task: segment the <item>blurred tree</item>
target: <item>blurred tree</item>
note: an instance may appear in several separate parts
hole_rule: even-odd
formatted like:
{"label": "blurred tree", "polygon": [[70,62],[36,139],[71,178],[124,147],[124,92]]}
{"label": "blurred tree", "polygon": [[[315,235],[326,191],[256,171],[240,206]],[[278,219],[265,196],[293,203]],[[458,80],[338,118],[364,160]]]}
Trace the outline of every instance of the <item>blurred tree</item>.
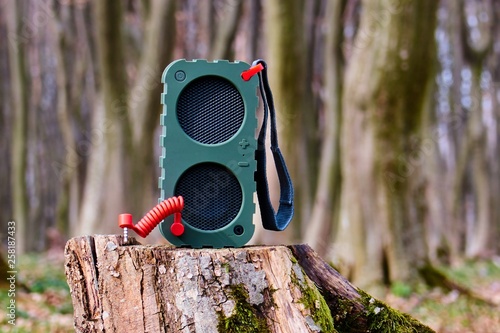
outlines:
{"label": "blurred tree", "polygon": [[[500,104],[499,99],[493,96],[500,96],[500,48],[494,47],[489,56],[490,60],[489,65],[491,69],[493,85],[492,94],[493,98],[491,98],[494,121],[491,123],[495,123],[497,128],[496,133],[492,133],[492,145],[492,152],[490,155],[491,175],[492,195],[492,205],[493,209],[492,216],[493,226],[495,229],[492,235],[494,240],[500,239],[500,207],[497,203],[500,197],[500,164],[498,161],[498,156],[500,156]],[[493,31],[496,32],[500,31],[500,2],[496,1],[493,4]],[[493,45],[500,45],[500,34],[496,33],[493,33]],[[500,242],[495,241],[496,246],[491,249],[497,253],[500,251]]]}
{"label": "blurred tree", "polygon": [[[2,184],[2,190],[0,190],[0,226],[2,230],[6,230],[8,220],[12,218],[12,198],[10,169],[11,165],[6,161],[10,161],[11,153],[11,120],[12,114],[10,104],[9,83],[9,79],[0,80],[0,160],[6,163],[0,163],[0,184]],[[8,56],[8,43],[0,43],[0,76],[3,78],[8,78],[10,74]],[[5,13],[4,7],[0,6],[0,40],[7,40],[7,31]]]}
{"label": "blurred tree", "polygon": [[235,48],[234,44],[236,36],[243,20],[244,2],[240,0],[220,1],[205,1],[201,2],[194,0],[187,0],[182,2],[179,12],[181,13],[179,22],[178,34],[183,38],[178,38],[177,42],[182,50],[182,57],[189,59],[200,59],[215,60],[220,59],[235,60]]}
{"label": "blurred tree", "polygon": [[[489,243],[493,240],[490,236],[492,230],[491,225],[492,220],[491,197],[492,192],[488,167],[487,130],[483,121],[485,117],[483,110],[483,90],[481,82],[485,67],[485,59],[492,46],[493,9],[491,0],[483,0],[479,1],[466,1],[462,9],[462,34],[464,42],[465,60],[470,66],[472,74],[471,83],[471,104],[464,136],[460,146],[460,153],[457,167],[461,172],[457,173],[457,184],[464,184],[467,166],[471,165],[472,173],[470,181],[473,185],[472,193],[475,203],[475,218],[466,224],[466,256],[476,257],[486,252],[489,247]],[[480,17],[481,14],[486,14],[482,19],[478,19],[476,23],[471,25],[470,17]],[[461,213],[456,211],[457,215]]]}
{"label": "blurred tree", "polygon": [[419,169],[414,166],[421,153],[422,127],[422,118],[431,85],[434,50],[434,33],[437,3],[433,0],[374,1],[366,0],[363,4],[359,29],[355,38],[352,55],[347,69],[343,94],[342,159],[343,185],[341,214],[337,236],[337,253],[350,269],[355,282],[363,286],[407,278],[409,273],[427,257],[423,223],[426,212],[424,192],[425,186]]}
{"label": "blurred tree", "polygon": [[26,178],[27,168],[28,146],[28,111],[27,76],[25,64],[25,37],[22,30],[23,24],[21,21],[22,2],[12,1],[7,1],[5,8],[5,15],[7,19],[7,28],[9,44],[10,80],[11,84],[10,87],[12,94],[12,107],[15,111],[13,114],[11,160],[12,165],[11,170],[13,213],[13,218],[16,222],[17,248],[20,253],[32,249],[26,241],[28,230],[29,207]]}
{"label": "blurred tree", "polygon": [[[80,112],[86,74],[91,62],[89,51],[87,29],[85,25],[84,9],[73,6],[60,6],[56,8],[55,4],[52,10],[53,19],[50,24],[57,64],[56,73],[57,90],[56,113],[63,144],[65,149],[64,163],[52,163],[53,168],[57,171],[57,175],[59,182],[59,192],[56,211],[56,225],[58,230],[67,236],[70,231],[70,221],[77,221],[81,186],[80,167],[81,158],[77,153],[77,146],[74,122]],[[78,40],[80,49],[74,50]]]}
{"label": "blurred tree", "polygon": [[96,103],[93,121],[93,132],[101,138],[98,144],[94,144],[90,157],[86,181],[82,200],[77,234],[90,234],[97,231],[103,220],[108,221],[116,220],[116,216],[126,209],[135,216],[139,216],[156,201],[153,197],[151,187],[156,186],[152,145],[154,132],[161,110],[158,100],[162,89],[160,82],[161,73],[171,59],[173,50],[175,34],[175,1],[153,0],[150,4],[150,10],[145,10],[145,36],[143,50],[139,62],[135,83],[131,88],[128,83],[123,30],[124,10],[121,2],[95,2],[95,13],[97,48],[101,94]]}
{"label": "blurred tree", "polygon": [[224,12],[222,17],[217,24],[217,29],[212,43],[211,44],[211,50],[208,58],[209,60],[222,59],[234,59],[231,53],[233,49],[232,46],[237,30],[238,25],[241,19],[242,7],[242,0],[232,0],[231,3],[223,8]]}
{"label": "blurred tree", "polygon": [[304,241],[321,254],[325,254],[330,242],[331,228],[337,223],[340,204],[340,150],[341,98],[341,85],[342,77],[341,60],[342,56],[340,47],[342,36],[342,25],[343,1],[329,0],[326,6],[325,20],[324,75],[324,117],[321,123],[323,130],[321,141],[320,159],[317,180],[317,186],[310,221],[304,221]]}
{"label": "blurred tree", "polygon": [[[455,65],[452,68],[453,85],[451,89],[449,98],[451,107],[449,108],[450,114],[448,121],[440,124],[439,114],[441,113],[438,106],[435,127],[446,126],[448,135],[446,139],[451,142],[451,151],[444,153],[442,167],[440,168],[444,179],[437,188],[439,195],[435,198],[437,203],[441,202],[440,198],[448,197],[444,203],[444,211],[434,220],[442,222],[443,226],[442,230],[443,238],[447,240],[441,247],[445,252],[449,252],[450,261],[455,261],[459,256],[463,234],[463,211],[459,214],[454,214],[459,211],[458,207],[464,207],[463,202],[463,195],[465,192],[465,187],[459,187],[457,173],[461,174],[460,163],[451,163],[448,161],[457,161],[459,138],[463,136],[463,126],[462,121],[463,117],[462,100],[463,95],[461,92],[463,63],[464,65],[463,52],[462,28],[463,22],[461,12],[462,3],[457,1],[444,1],[449,17],[447,21],[446,31],[449,35],[452,43],[452,48],[449,55],[441,56],[441,58],[452,58]],[[452,194],[447,196],[444,192],[446,188],[444,185],[452,184]]]}
{"label": "blurred tree", "polygon": [[[304,50],[304,1],[286,1],[273,0],[266,2],[263,7],[265,17],[269,74],[277,111],[277,116],[283,153],[287,161],[291,175],[294,181],[296,206],[295,221],[299,221],[310,212],[310,175],[306,136],[307,129],[303,125],[307,123],[305,118],[313,115],[313,111],[308,108],[306,97],[306,86],[303,79],[306,72],[307,54]],[[278,189],[278,181],[276,176],[271,173],[271,187]],[[291,236],[285,233],[277,237],[284,239]],[[274,166],[269,165],[268,170],[274,170]],[[273,241],[276,242],[276,236],[272,234]],[[268,163],[274,163],[272,159],[268,159]],[[263,242],[270,241],[264,237]]]}

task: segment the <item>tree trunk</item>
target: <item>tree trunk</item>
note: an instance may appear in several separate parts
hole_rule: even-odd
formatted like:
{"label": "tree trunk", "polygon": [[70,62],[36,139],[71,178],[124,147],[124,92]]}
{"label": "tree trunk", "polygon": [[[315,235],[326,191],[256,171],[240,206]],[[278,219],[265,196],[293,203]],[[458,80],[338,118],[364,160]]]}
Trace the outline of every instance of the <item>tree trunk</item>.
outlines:
{"label": "tree trunk", "polygon": [[175,24],[176,1],[155,0],[150,3],[152,11],[146,26],[146,39],[139,67],[138,77],[129,97],[128,105],[131,118],[130,128],[132,132],[133,142],[122,148],[124,152],[124,157],[130,168],[125,174],[127,186],[126,193],[128,193],[125,203],[130,213],[140,215],[144,213],[144,209],[155,205],[157,200],[157,180],[155,171],[158,165],[153,153],[153,146],[155,129],[158,125],[162,107],[158,99],[162,92],[161,76],[164,69],[172,59],[176,33]]}
{"label": "tree trunk", "polygon": [[[126,209],[134,215],[141,215],[147,207],[154,206],[156,200],[153,195],[157,180],[154,170],[155,163],[153,159],[153,137],[161,112],[161,105],[158,99],[163,88],[160,81],[162,72],[171,60],[175,43],[175,0],[166,1],[156,0],[149,4],[151,10],[145,25],[145,38],[136,80],[131,89],[127,83],[122,26],[124,11],[120,2],[95,3],[95,15],[99,32],[97,38],[101,88],[104,105],[104,111],[100,106],[100,100],[96,102],[92,130],[99,138],[92,146],[80,216],[80,224],[78,234],[89,234],[96,231],[110,230],[109,226],[98,223],[102,220],[113,221],[119,213]],[[101,197],[109,197],[105,202]]]}
{"label": "tree trunk", "polygon": [[[467,257],[476,257],[486,252],[489,248],[491,229],[492,208],[491,203],[491,175],[488,164],[488,150],[487,135],[488,129],[485,125],[485,110],[483,110],[483,99],[484,89],[481,82],[482,73],[485,68],[487,51],[493,46],[493,20],[482,20],[476,28],[480,38],[473,38],[472,29],[467,23],[466,15],[470,15],[462,6],[463,29],[462,31],[465,42],[464,54],[472,72],[470,97],[472,102],[469,108],[467,128],[468,132],[463,145],[468,148],[465,152],[466,166],[471,166],[470,171],[471,183],[473,187],[474,207],[474,218],[466,222],[465,253]],[[485,1],[480,4],[475,2],[471,9],[471,14],[478,18],[483,13],[493,13],[492,1]]]}
{"label": "tree trunk", "polygon": [[29,209],[26,179],[28,148],[28,100],[27,77],[25,65],[25,45],[29,40],[30,35],[22,30],[23,24],[20,19],[20,3],[16,1],[8,1],[5,7],[7,24],[9,51],[10,73],[12,97],[13,121],[12,129],[11,172],[11,182],[13,209],[13,217],[16,222],[17,248],[18,252],[21,253],[30,249],[30,244],[26,240],[28,229]]}
{"label": "tree trunk", "polygon": [[471,160],[471,168],[473,189],[473,194],[475,198],[475,210],[474,219],[466,224],[465,253],[466,257],[473,258],[483,255],[491,248],[490,244],[491,236],[491,217],[490,176],[488,166],[487,137],[486,138],[487,128],[483,125],[482,94],[482,90],[480,86],[480,77],[481,69],[477,68],[473,73],[472,88],[473,93],[472,95],[473,103],[468,121],[468,125],[470,128],[470,135],[465,137],[469,140],[466,144],[470,149],[467,153],[467,160]]}
{"label": "tree trunk", "polygon": [[[12,146],[10,139],[12,136],[11,128],[13,113],[10,106],[10,84],[9,80],[4,80],[0,85],[0,160],[5,161],[10,160]],[[11,163],[0,163],[0,184],[4,185],[0,194],[0,228],[7,231],[7,221],[13,217],[12,209],[11,170]],[[0,76],[6,79],[9,75],[8,48],[10,43],[0,43]],[[0,8],[0,39],[7,40],[6,13],[5,8]]]}
{"label": "tree trunk", "polygon": [[340,197],[340,135],[341,107],[340,101],[341,87],[341,57],[339,48],[341,37],[341,27],[342,5],[341,1],[328,1],[325,16],[329,20],[326,24],[325,41],[325,58],[324,79],[325,83],[324,112],[324,131],[321,149],[316,192],[312,209],[310,221],[305,221],[304,242],[321,254],[325,254],[330,240],[330,232],[334,223],[337,219]]}
{"label": "tree trunk", "polygon": [[[54,37],[54,51],[56,56],[57,66],[56,78],[57,86],[57,98],[56,105],[57,117],[65,149],[64,163],[59,166],[55,161],[52,165],[57,171],[57,175],[60,186],[56,209],[56,227],[65,235],[69,235],[70,220],[71,188],[77,184],[79,158],[76,153],[76,144],[74,131],[72,127],[72,110],[70,100],[70,91],[71,83],[68,78],[68,39],[75,39],[74,35],[68,32],[67,27],[63,25],[68,18],[71,6],[62,6],[59,13],[53,9],[52,13],[54,18],[50,26],[52,34]],[[81,77],[78,81],[77,82],[83,81]]]}
{"label": "tree trunk", "polygon": [[[305,110],[306,85],[304,81],[306,61],[306,53],[304,49],[304,1],[287,1],[274,0],[266,1],[263,7],[268,55],[267,60],[270,84],[272,88],[277,112],[278,129],[283,151],[294,185],[295,202],[300,204],[295,204],[295,221],[310,213],[310,176],[308,168],[307,150],[305,144],[306,139],[304,130],[305,118],[312,113],[312,109]],[[263,242],[282,242],[286,238],[290,239],[292,230],[291,228],[277,237],[276,233],[263,233],[262,238]],[[270,173],[270,189],[279,189],[277,175]],[[273,203],[278,203],[278,198],[272,190]],[[274,170],[274,166],[268,165],[268,170]],[[272,159],[268,159],[268,164],[273,164]]]}
{"label": "tree trunk", "polygon": [[141,246],[132,239],[131,245],[123,246],[121,236],[88,236],[71,239],[66,246],[66,274],[71,290],[74,309],[75,328],[77,332],[252,332],[362,332],[393,327],[389,332],[433,332],[407,315],[398,313],[355,288],[320,258],[306,245],[290,246],[260,246],[235,249],[190,249],[165,246]]}
{"label": "tree trunk", "polygon": [[242,14],[242,0],[233,0],[225,3],[224,13],[218,23],[215,38],[211,48],[210,54],[208,58],[210,60],[224,59],[229,60],[234,60],[231,54],[232,46]]}
{"label": "tree trunk", "polygon": [[426,257],[423,222],[427,211],[423,202],[425,185],[420,171],[425,154],[421,147],[423,113],[432,75],[434,32],[437,2],[432,0],[418,1],[379,1],[365,0],[363,4],[360,27],[357,33],[350,62],[347,69],[343,94],[342,155],[342,208],[336,244],[341,261],[351,268],[355,283],[366,286],[408,278],[408,273]]}
{"label": "tree trunk", "polygon": [[[111,216],[117,216],[123,209],[123,167],[120,158],[122,144],[125,139],[122,130],[128,123],[129,116],[127,106],[127,79],[125,71],[124,47],[122,30],[123,10],[121,2],[112,2],[96,2],[94,8],[97,36],[97,50],[99,70],[99,81],[101,85],[102,96],[95,101],[95,108],[92,127],[92,131],[102,138],[91,145],[91,154],[89,160],[86,180],[83,193],[77,234],[89,234],[97,229],[102,217],[106,220],[111,220]],[[103,197],[111,198],[104,202]]]}

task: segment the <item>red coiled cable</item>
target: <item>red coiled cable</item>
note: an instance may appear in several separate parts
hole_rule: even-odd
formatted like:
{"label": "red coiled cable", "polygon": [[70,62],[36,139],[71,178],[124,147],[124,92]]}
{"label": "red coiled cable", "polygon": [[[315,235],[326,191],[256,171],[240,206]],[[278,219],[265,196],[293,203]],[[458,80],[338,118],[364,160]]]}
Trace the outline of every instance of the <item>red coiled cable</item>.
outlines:
{"label": "red coiled cable", "polygon": [[119,214],[119,227],[124,228],[124,233],[129,228],[135,231],[140,236],[144,238],[164,219],[168,216],[174,214],[174,222],[171,226],[172,233],[176,236],[180,236],[184,231],[184,226],[182,225],[181,212],[184,207],[184,200],[182,196],[167,198],[152,209],[135,225],[132,223],[132,214]]}

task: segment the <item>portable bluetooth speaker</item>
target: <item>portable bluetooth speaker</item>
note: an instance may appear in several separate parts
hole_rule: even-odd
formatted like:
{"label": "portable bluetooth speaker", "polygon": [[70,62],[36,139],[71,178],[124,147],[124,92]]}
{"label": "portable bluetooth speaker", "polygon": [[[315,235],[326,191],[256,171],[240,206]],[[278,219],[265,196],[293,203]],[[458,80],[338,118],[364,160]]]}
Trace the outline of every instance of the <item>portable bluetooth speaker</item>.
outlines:
{"label": "portable bluetooth speaker", "polygon": [[160,159],[161,175],[160,180],[161,200],[174,196],[181,196],[185,199],[182,214],[184,229],[183,235],[175,236],[171,231],[172,217],[167,218],[160,225],[161,232],[168,241],[177,246],[188,245],[194,247],[213,246],[211,247],[241,246],[248,242],[254,232],[252,218],[255,208],[253,195],[256,189],[254,174],[256,167],[254,154],[256,147],[255,131],[257,126],[256,113],[258,102],[257,94],[258,80],[256,76],[245,82],[240,74],[251,66],[243,62],[219,61],[215,62],[178,60],[170,64],[163,73],[164,92],[162,96],[163,112],[161,119],[163,130],[160,144],[163,149]]}
{"label": "portable bluetooth speaker", "polygon": [[[278,145],[274,104],[267,76],[267,64],[261,60],[256,60],[252,65],[242,62],[196,60],[192,61],[178,60],[170,64],[163,73],[164,92],[161,97],[163,112],[161,116],[162,133],[160,139],[162,151],[160,158],[161,175],[159,180],[160,202],[134,226],[131,214],[120,214],[119,225],[124,231],[124,242],[127,242],[128,229],[133,229],[140,237],[145,237],[158,225],[163,236],[174,245],[196,247],[239,247],[247,243],[253,235],[255,227],[252,220],[255,209],[254,196],[255,191],[259,201],[262,220],[265,229],[280,231],[285,229],[293,217],[293,187],[285,162]],[[269,113],[271,150],[280,184],[280,203],[277,213],[271,205],[267,180],[265,143]],[[262,126],[256,139],[258,90],[262,98],[264,111]]]}

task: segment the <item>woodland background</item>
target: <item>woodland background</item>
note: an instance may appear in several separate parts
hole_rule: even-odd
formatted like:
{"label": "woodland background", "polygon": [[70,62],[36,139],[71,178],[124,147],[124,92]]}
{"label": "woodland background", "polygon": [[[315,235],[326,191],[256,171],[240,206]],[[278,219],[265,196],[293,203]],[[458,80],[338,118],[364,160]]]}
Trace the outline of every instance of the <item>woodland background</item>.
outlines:
{"label": "woodland background", "polygon": [[[195,59],[266,60],[279,115],[280,141],[294,180],[297,210],[291,226],[282,234],[257,230],[253,243],[308,243],[359,287],[371,288],[411,280],[431,266],[458,265],[468,259],[497,258],[500,252],[500,45],[500,0],[292,0],[146,0],[100,1],[72,0],[0,0],[0,230],[7,230],[7,221],[16,220],[18,252],[39,252],[62,245],[67,237],[98,233],[118,233],[117,214],[128,211],[138,218],[156,204],[158,195],[159,120],[162,69],[177,58]],[[162,241],[158,232],[146,242]]]}

